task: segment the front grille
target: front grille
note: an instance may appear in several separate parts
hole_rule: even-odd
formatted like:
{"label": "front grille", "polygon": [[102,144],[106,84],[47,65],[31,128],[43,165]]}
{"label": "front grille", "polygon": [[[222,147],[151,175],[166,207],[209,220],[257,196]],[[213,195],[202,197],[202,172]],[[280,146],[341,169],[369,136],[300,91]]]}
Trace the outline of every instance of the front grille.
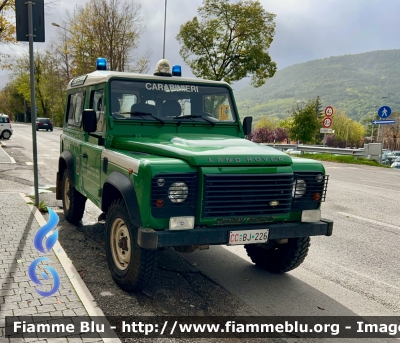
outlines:
{"label": "front grille", "polygon": [[204,175],[204,187],[202,217],[232,217],[255,216],[271,216],[289,213],[292,202],[292,194],[294,177],[293,174],[249,174],[221,175]]}
{"label": "front grille", "polygon": [[293,202],[292,209],[295,210],[318,209],[321,202],[325,201],[326,197],[326,193],[328,180],[329,176],[323,174],[319,172],[301,172],[295,174],[294,193],[298,192],[298,188],[302,193],[304,190],[304,184],[296,181],[299,180],[305,180],[305,190],[304,195],[299,198],[293,197]]}
{"label": "front grille", "polygon": [[[152,178],[151,199],[151,209],[153,217],[158,218],[167,218],[175,216],[193,216],[195,213],[196,185],[197,181],[197,173],[177,173],[175,174],[158,174]],[[188,188],[187,196],[183,202],[172,202],[167,195],[169,190],[175,191],[176,187],[171,185],[176,184],[185,183]],[[183,200],[184,195],[178,193],[175,198]]]}

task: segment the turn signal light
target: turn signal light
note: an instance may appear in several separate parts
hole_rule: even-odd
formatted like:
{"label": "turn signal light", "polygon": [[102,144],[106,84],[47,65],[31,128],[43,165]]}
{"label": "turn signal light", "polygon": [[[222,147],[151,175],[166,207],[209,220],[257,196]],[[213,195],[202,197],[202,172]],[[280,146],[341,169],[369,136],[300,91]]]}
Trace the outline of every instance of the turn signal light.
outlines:
{"label": "turn signal light", "polygon": [[313,200],[315,201],[319,201],[321,198],[321,194],[319,193],[314,193],[313,196]]}
{"label": "turn signal light", "polygon": [[164,200],[162,199],[157,199],[156,202],[155,201],[157,207],[162,207],[164,204]]}

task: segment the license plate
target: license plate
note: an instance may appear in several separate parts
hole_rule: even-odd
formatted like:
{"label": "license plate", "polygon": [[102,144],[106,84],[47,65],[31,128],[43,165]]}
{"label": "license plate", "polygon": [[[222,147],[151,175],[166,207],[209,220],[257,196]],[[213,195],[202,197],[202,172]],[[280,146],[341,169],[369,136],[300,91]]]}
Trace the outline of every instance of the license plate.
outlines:
{"label": "license plate", "polygon": [[49,124],[45,123],[42,125],[46,126]]}
{"label": "license plate", "polygon": [[266,243],[268,240],[269,233],[269,229],[260,229],[258,230],[252,230],[234,231],[230,231],[228,245],[240,245],[247,244]]}

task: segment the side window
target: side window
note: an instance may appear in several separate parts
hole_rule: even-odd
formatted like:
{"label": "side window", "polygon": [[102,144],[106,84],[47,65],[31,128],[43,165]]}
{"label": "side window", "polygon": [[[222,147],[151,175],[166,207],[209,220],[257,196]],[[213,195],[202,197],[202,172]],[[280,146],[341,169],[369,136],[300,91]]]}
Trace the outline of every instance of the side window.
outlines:
{"label": "side window", "polygon": [[104,126],[104,91],[102,90],[94,90],[96,91],[92,91],[90,99],[90,108],[96,111],[97,119],[97,127],[96,131],[103,132]]}
{"label": "side window", "polygon": [[69,97],[68,117],[67,120],[68,124],[74,126],[78,126],[80,127],[82,119],[82,114],[84,103],[84,92],[78,92],[80,93],[71,94]]}

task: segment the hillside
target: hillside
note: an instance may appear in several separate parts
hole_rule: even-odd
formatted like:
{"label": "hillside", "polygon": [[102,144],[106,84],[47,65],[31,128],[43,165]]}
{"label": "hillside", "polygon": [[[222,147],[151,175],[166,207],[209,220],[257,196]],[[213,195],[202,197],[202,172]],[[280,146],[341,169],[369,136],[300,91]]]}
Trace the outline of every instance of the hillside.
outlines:
{"label": "hillside", "polygon": [[279,118],[287,118],[291,113],[292,107],[296,105],[296,101],[313,99],[319,96],[324,107],[330,105],[345,112],[351,118],[358,121],[364,117],[376,113],[375,106],[388,105],[395,111],[400,111],[400,50],[388,50],[384,51],[376,51],[359,54],[333,57],[311,61],[291,66],[278,71],[273,78],[269,79],[263,86],[256,88],[248,86],[234,93],[241,117],[252,115],[256,120],[264,115],[273,116]]}

